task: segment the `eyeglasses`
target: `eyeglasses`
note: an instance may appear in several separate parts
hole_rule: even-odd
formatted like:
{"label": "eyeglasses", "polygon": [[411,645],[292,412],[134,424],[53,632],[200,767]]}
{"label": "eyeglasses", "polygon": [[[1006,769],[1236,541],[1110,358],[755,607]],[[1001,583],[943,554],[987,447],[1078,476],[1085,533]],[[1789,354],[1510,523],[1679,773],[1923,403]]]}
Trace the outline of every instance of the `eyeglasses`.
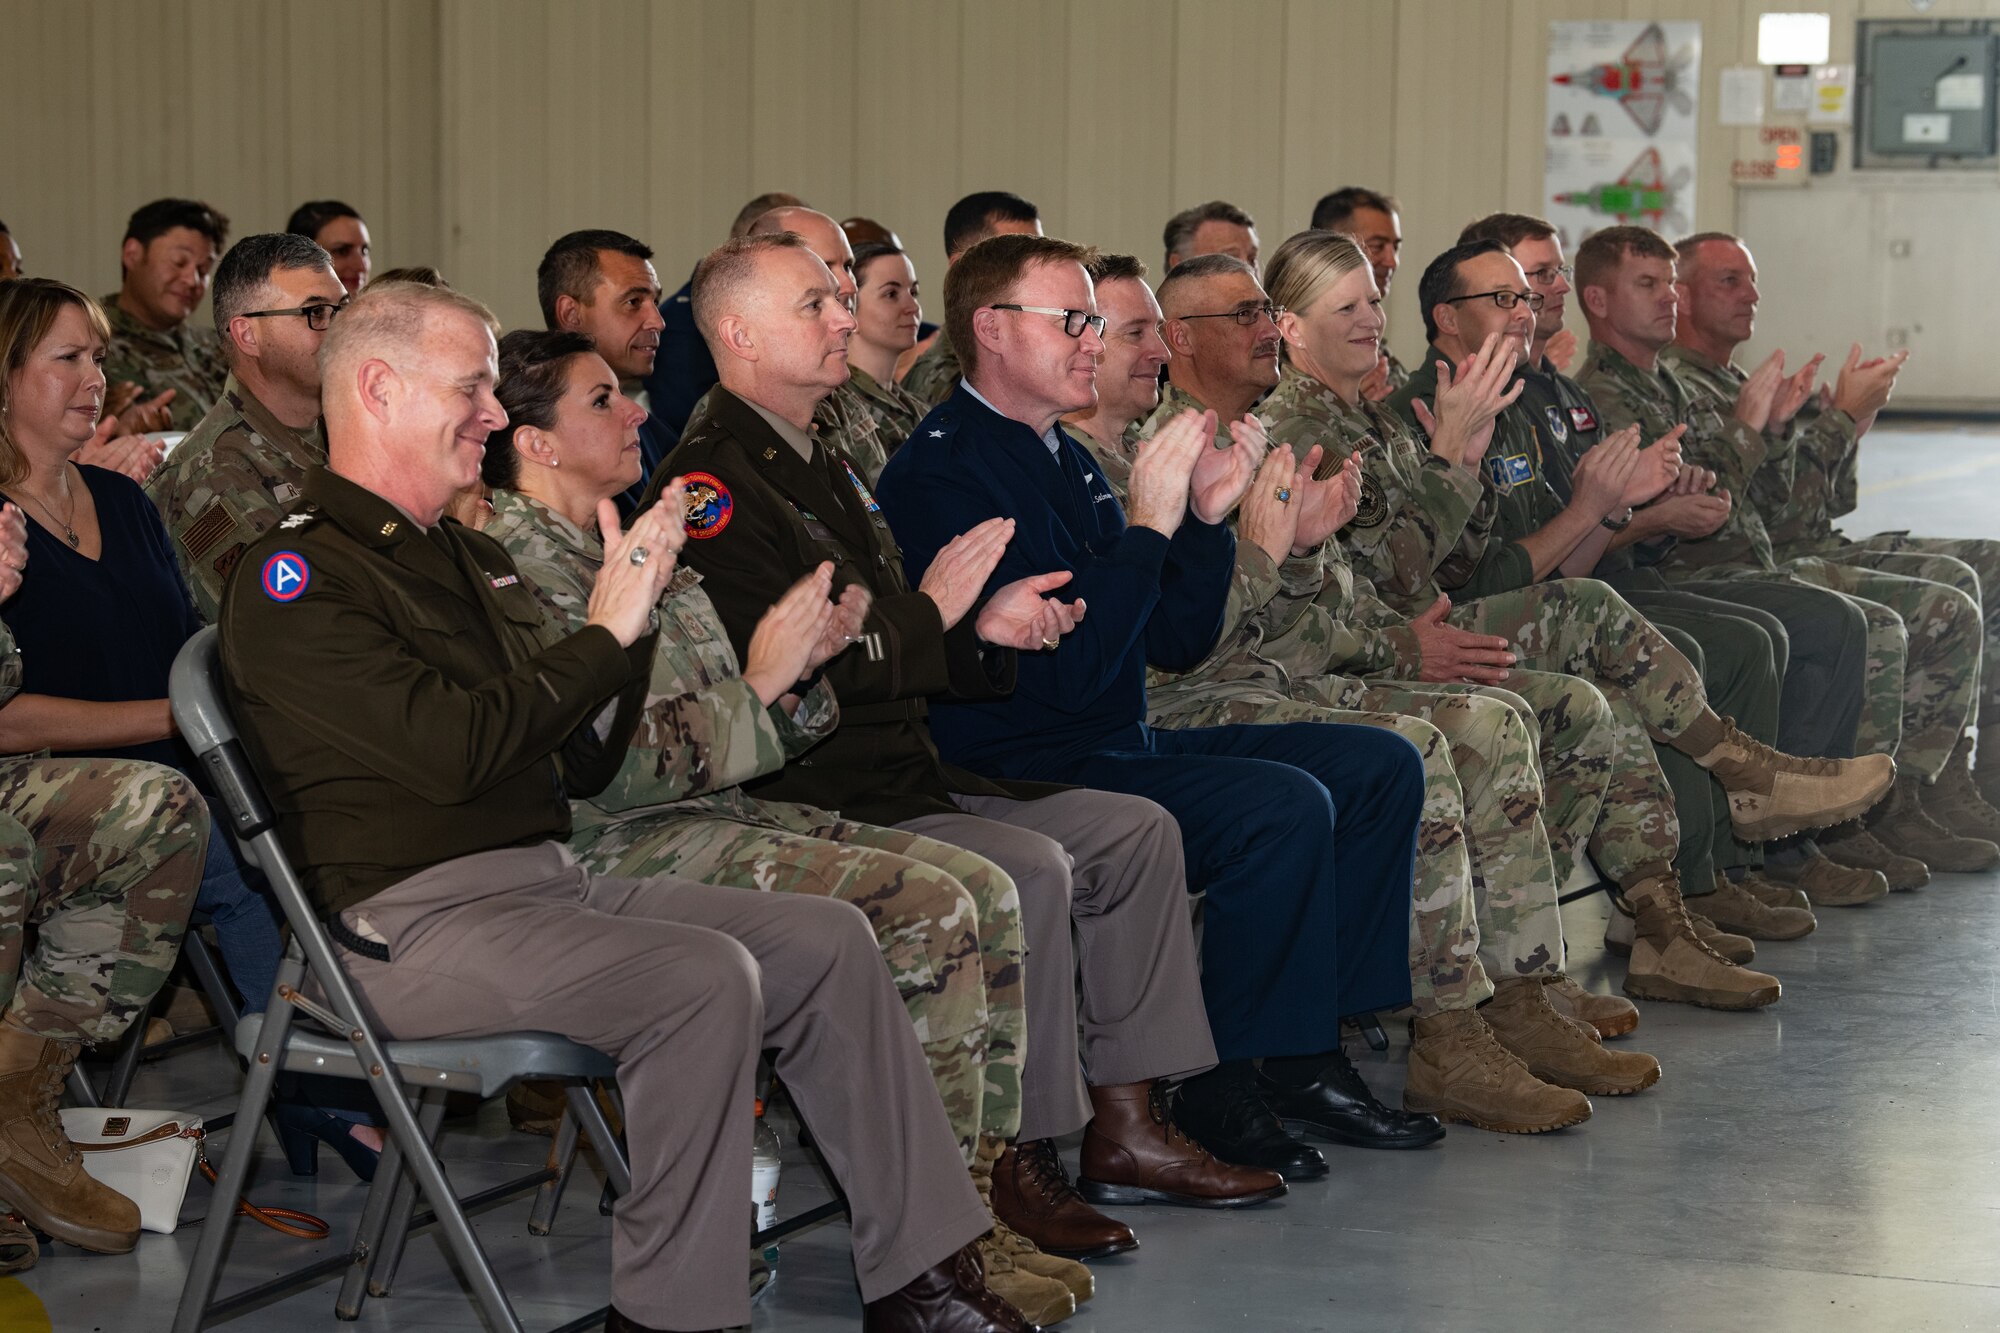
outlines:
{"label": "eyeglasses", "polygon": [[325,332],[334,318],[345,306],[326,303],[315,303],[301,307],[250,312],[242,312],[242,317],[249,318],[282,317],[292,316],[303,317],[311,330]]}
{"label": "eyeglasses", "polygon": [[1444,303],[1451,304],[1486,299],[1490,299],[1499,309],[1508,310],[1525,301],[1531,310],[1539,312],[1545,304],[1545,298],[1539,293],[1525,292],[1500,289],[1450,298]]}
{"label": "eyeglasses", "polygon": [[1102,338],[1108,322],[1104,316],[1081,310],[1032,306],[1009,303],[997,303],[987,308],[1063,317],[1063,331],[1072,338],[1080,338],[1087,327]]}
{"label": "eyeglasses", "polygon": [[1566,281],[1573,278],[1574,270],[1573,265],[1564,265],[1543,267],[1525,274],[1530,282],[1538,286],[1553,287],[1559,278]]}
{"label": "eyeglasses", "polygon": [[1285,312],[1285,308],[1269,301],[1259,304],[1227,311],[1182,316],[1176,317],[1185,320],[1212,318],[1230,318],[1239,326],[1248,327],[1255,325],[1261,317],[1267,317],[1275,323],[1278,316]]}

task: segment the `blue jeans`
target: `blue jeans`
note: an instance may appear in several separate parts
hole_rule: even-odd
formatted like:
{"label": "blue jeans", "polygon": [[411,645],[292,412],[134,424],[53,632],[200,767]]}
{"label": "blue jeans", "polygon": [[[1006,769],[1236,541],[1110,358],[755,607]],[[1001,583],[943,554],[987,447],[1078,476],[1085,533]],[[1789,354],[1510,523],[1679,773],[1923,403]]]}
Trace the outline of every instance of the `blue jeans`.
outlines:
{"label": "blue jeans", "polygon": [[211,831],[204,870],[195,906],[196,917],[213,925],[226,970],[241,996],[244,1013],[263,1012],[272,989],[283,948],[276,911],[267,893],[250,882],[247,865],[241,860],[226,821],[215,817],[211,806]]}

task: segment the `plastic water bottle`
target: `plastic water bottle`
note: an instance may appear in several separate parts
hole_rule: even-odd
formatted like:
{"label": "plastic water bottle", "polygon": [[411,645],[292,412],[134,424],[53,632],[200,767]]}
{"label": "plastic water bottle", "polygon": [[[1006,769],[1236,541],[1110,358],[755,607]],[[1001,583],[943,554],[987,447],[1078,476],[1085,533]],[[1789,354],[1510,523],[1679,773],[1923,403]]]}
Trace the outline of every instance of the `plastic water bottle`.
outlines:
{"label": "plastic water bottle", "polygon": [[[777,1133],[764,1119],[764,1102],[760,1099],[755,1102],[756,1124],[753,1139],[752,1204],[754,1226],[759,1232],[776,1224],[779,1183],[782,1166],[781,1141]],[[775,1281],[779,1262],[779,1246],[775,1242],[757,1247],[752,1256],[751,1295],[754,1300],[762,1296]]]}

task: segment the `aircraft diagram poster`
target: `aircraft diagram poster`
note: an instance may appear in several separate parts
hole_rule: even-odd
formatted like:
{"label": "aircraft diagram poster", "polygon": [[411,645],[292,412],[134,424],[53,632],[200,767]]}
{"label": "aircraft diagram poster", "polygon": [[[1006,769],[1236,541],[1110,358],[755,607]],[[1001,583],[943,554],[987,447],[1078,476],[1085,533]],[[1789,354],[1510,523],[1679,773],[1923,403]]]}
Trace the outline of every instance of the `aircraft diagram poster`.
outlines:
{"label": "aircraft diagram poster", "polygon": [[1649,226],[1671,238],[1693,227],[1700,71],[1700,24],[1695,22],[1589,21],[1551,23],[1546,107],[1545,216],[1561,230],[1568,253],[1587,235],[1604,227],[1628,223]]}

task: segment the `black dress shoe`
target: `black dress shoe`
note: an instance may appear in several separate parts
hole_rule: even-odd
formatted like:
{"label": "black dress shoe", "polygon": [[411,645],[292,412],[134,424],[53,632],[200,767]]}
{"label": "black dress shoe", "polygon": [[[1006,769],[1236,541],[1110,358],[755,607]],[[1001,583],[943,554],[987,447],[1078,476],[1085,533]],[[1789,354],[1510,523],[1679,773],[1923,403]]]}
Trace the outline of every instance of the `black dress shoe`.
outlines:
{"label": "black dress shoe", "polygon": [[1303,1087],[1287,1087],[1259,1074],[1259,1090],[1285,1128],[1348,1146],[1393,1149],[1424,1147],[1445,1137],[1445,1130],[1437,1116],[1391,1109],[1371,1093],[1357,1069],[1344,1054],[1335,1052],[1316,1081]]}
{"label": "black dress shoe", "polygon": [[1325,1159],[1317,1150],[1288,1133],[1253,1081],[1247,1079],[1220,1086],[1199,1086],[1200,1080],[1185,1086],[1174,1104],[1173,1119],[1182,1131],[1221,1162],[1276,1172],[1287,1184],[1322,1179],[1330,1173]]}

